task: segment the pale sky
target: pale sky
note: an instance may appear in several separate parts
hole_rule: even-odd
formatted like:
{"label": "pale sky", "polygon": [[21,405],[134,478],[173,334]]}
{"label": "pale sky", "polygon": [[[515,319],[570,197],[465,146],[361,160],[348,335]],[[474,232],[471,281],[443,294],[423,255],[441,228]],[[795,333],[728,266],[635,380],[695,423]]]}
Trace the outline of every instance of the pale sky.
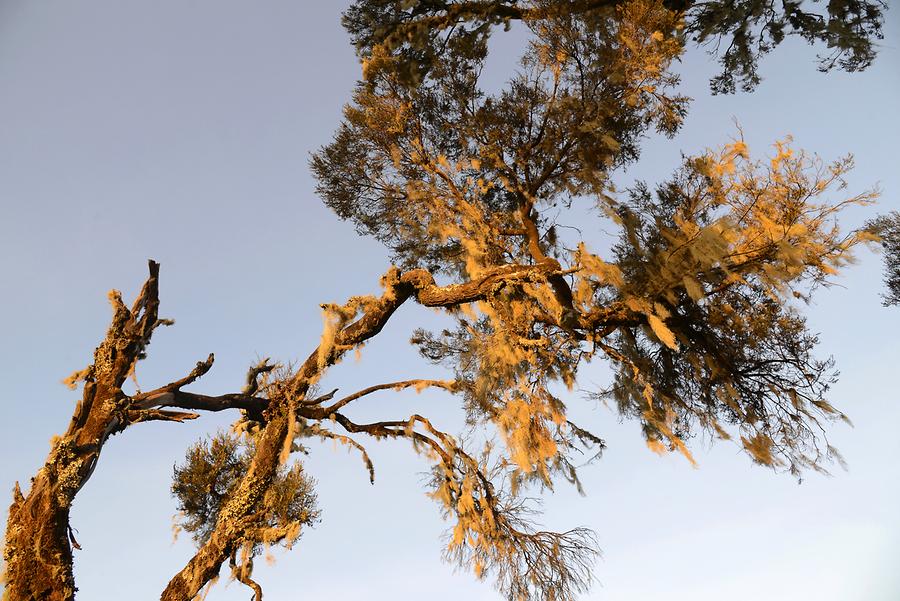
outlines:
{"label": "pale sky", "polygon": [[[145,277],[148,257],[161,261],[161,313],[178,324],[158,331],[137,375],[148,389],[185,375],[196,361],[215,351],[216,366],[193,390],[215,395],[240,389],[248,365],[261,356],[288,361],[306,356],[319,340],[319,303],[373,291],[389,263],[384,249],[332,215],[315,196],[307,165],[309,153],[329,140],[360,69],[338,20],[345,2],[184,0],[0,0],[0,368],[3,382],[0,490],[6,496],[17,479],[25,486],[47,453],[49,437],[64,430],[78,396],[59,381],[89,363],[111,315],[104,294],[115,286],[131,299]],[[612,411],[573,394],[566,398],[574,415],[609,442],[604,458],[582,472],[587,498],[563,486],[546,498],[544,524],[557,530],[586,525],[597,531],[603,552],[589,600],[894,601],[900,597],[900,407],[895,383],[900,362],[900,308],[882,308],[880,257],[867,252],[807,310],[812,330],[821,332],[820,355],[834,355],[842,376],[830,399],[856,423],[830,427],[830,440],[844,453],[851,469],[826,477],[810,473],[802,483],[753,465],[733,444],[692,442],[699,470],[677,456],[660,458],[646,450],[635,422],[621,423]],[[260,560],[255,575],[269,599],[500,599],[492,586],[440,562],[444,525],[420,483],[426,464],[403,442],[372,443],[377,483],[371,487],[359,458],[331,445],[314,445],[304,464],[317,481],[323,520],[270,567]],[[900,186],[900,12],[889,13],[881,56],[867,73],[822,75],[815,70],[814,52],[801,44],[786,45],[763,63],[764,82],[754,94],[710,98],[705,83],[713,71],[702,54],[692,51],[681,66],[685,92],[695,98],[682,133],[673,140],[648,140],[642,162],[616,180],[658,182],[677,166],[680,151],[691,153],[730,141],[738,121],[752,152],[765,154],[774,140],[792,133],[797,145],[830,160],[852,151],[858,164],[850,179],[850,193],[878,184],[884,193],[879,208],[848,213],[845,226],[856,227],[876,211],[898,210]],[[83,550],[75,553],[80,600],[155,599],[194,549],[187,535],[172,543],[171,471],[191,442],[234,418],[218,414],[190,424],[139,424],[108,442],[93,478],[76,499],[71,521]],[[348,392],[373,383],[441,373],[423,362],[407,342],[412,328],[438,320],[433,312],[406,305],[356,362],[350,359],[331,372],[322,386]],[[406,416],[412,407],[450,426],[459,422],[454,398],[436,393],[393,393],[355,411],[358,418]],[[497,86],[508,77],[515,57],[508,37],[487,72]],[[221,581],[208,600],[247,599],[250,589]],[[609,374],[600,364],[586,368],[579,385],[586,390],[604,386]]]}

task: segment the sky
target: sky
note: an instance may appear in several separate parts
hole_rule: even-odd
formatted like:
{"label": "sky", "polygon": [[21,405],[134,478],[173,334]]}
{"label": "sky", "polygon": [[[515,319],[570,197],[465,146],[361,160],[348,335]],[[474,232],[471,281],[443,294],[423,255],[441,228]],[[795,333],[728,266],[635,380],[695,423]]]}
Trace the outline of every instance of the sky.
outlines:
{"label": "sky", "polygon": [[[347,2],[200,0],[104,0],[58,1],[0,0],[0,377],[0,491],[7,495],[16,480],[24,484],[45,459],[51,436],[65,429],[77,398],[60,380],[89,363],[111,317],[105,291],[115,287],[132,299],[146,275],[147,258],[161,262],[161,314],[177,324],[158,331],[137,376],[144,390],[178,379],[212,351],[217,364],[192,390],[213,395],[240,389],[248,366],[262,356],[286,361],[304,358],[316,345],[321,329],[320,304],[374,291],[390,260],[378,242],[360,237],[318,201],[307,165],[310,153],[330,140],[360,69],[338,19]],[[545,498],[543,522],[550,528],[592,527],[603,551],[590,601],[736,600],[896,601],[900,596],[900,408],[895,380],[900,358],[900,308],[881,307],[881,257],[863,250],[858,261],[805,309],[812,329],[821,333],[820,355],[833,355],[842,374],[830,398],[855,424],[831,426],[828,438],[845,454],[850,470],[796,479],[754,465],[734,444],[693,442],[697,470],[679,456],[658,457],[647,450],[635,422],[621,422],[613,411],[574,392],[566,399],[573,414],[609,443],[603,458],[581,472],[587,497],[563,486]],[[691,51],[680,66],[684,91],[695,99],[682,131],[674,140],[648,139],[640,163],[615,177],[622,184],[660,181],[678,165],[680,155],[730,142],[740,125],[752,153],[766,154],[774,141],[791,133],[797,145],[831,160],[852,151],[858,165],[848,180],[850,193],[878,185],[884,195],[878,207],[848,212],[844,224],[855,228],[877,212],[900,209],[900,117],[900,11],[889,12],[879,60],[864,74],[817,73],[811,48],[791,42],[762,62],[763,83],[755,93],[711,97],[706,82],[716,69],[702,52]],[[490,584],[440,562],[444,524],[421,484],[426,464],[404,443],[369,444],[377,479],[372,487],[359,458],[329,444],[313,445],[305,467],[316,480],[323,520],[289,552],[275,551],[275,563],[258,562],[255,575],[270,599],[500,599]],[[175,503],[168,492],[172,468],[194,440],[229,424],[233,416],[213,415],[188,424],[140,424],[108,441],[94,475],[75,501],[71,522],[83,550],[76,552],[75,573],[81,600],[154,599],[193,552],[189,536],[172,537]],[[349,359],[328,374],[322,388],[349,391],[384,381],[442,374],[419,358],[407,341],[413,327],[440,323],[433,311],[406,305],[357,360]],[[429,411],[439,423],[458,423],[458,409],[449,395],[389,393],[353,414],[361,419]],[[485,77],[499,87],[515,68],[516,31],[498,40]],[[223,578],[208,600],[247,599],[250,591]],[[602,387],[610,375],[602,365],[591,365],[578,382],[583,391]]]}

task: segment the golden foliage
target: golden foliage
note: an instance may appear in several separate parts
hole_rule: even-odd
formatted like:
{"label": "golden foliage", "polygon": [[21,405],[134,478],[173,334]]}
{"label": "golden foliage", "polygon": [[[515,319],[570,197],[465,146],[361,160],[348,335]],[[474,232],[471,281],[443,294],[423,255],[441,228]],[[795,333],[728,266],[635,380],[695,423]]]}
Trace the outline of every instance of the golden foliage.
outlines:
{"label": "golden foliage", "polygon": [[[528,490],[551,488],[560,476],[580,488],[574,453],[600,453],[604,440],[570,422],[559,393],[576,389],[579,368],[594,357],[606,358],[616,370],[613,385],[595,396],[614,399],[620,415],[638,420],[652,452],[677,451],[694,464],[686,441],[697,432],[724,439],[738,439],[756,464],[797,472],[842,459],[824,438],[822,420],[847,418],[824,398],[835,377],[832,361],[815,358],[817,337],[808,331],[795,299],[805,300],[850,262],[856,245],[877,240],[872,230],[842,232],[836,219],[845,208],[872,203],[875,193],[846,196],[843,177],[852,164],[850,157],[828,165],[780,140],[767,160],[753,161],[743,139],[691,159],[653,194],[643,183],[620,195],[609,182],[610,172],[634,162],[650,129],[673,136],[686,113],[687,98],[674,92],[679,79],[672,71],[690,31],[701,39],[733,34],[722,61],[732,70],[714,83],[721,90],[755,83],[754,40],[778,44],[785,28],[828,43],[855,68],[872,60],[870,37],[880,35],[880,10],[860,2],[852,28],[840,18],[803,20],[799,8],[765,11],[767,34],[755,34],[759,13],[708,1],[682,11],[661,0],[524,0],[520,2],[358,0],[343,18],[361,55],[362,77],[333,141],[311,159],[319,192],[338,215],[389,246],[397,263],[382,279],[383,293],[322,306],[323,330],[318,346],[297,369],[261,363],[250,369],[243,393],[211,397],[181,391],[211,368],[212,355],[185,378],[133,399],[120,390],[158,325],[155,262],[139,299],[129,312],[117,290],[108,295],[115,311],[109,337],[96,349],[94,365],[65,379],[68,386],[89,382],[69,429],[100,425],[85,445],[68,435],[54,440],[45,472],[48,497],[65,511],[91,471],[104,438],[134,423],[154,419],[181,421],[199,416],[159,408],[239,409],[244,413],[232,431],[195,445],[175,472],[173,492],[179,500],[183,525],[202,547],[162,594],[164,599],[195,598],[227,558],[233,577],[263,596],[252,576],[254,556],[276,543],[289,547],[318,516],[312,482],[290,458],[304,438],[329,439],[359,453],[372,480],[375,466],[357,437],[404,438],[433,465],[430,493],[453,524],[445,555],[481,578],[491,573],[511,600],[569,601],[589,585],[596,542],[590,531],[546,532],[536,527]],[[413,339],[425,356],[454,370],[450,380],[413,379],[374,385],[336,400],[312,392],[326,371],[379,332],[408,298],[445,311],[454,324],[438,334],[417,330]],[[357,424],[344,409],[379,390],[440,388],[463,398],[469,431],[458,439],[436,428],[426,416]],[[492,28],[515,20],[523,22],[531,34],[518,69],[501,92],[489,93],[480,84]],[[595,232],[613,231],[617,242],[603,251],[588,248],[582,215],[572,224],[567,209],[585,202],[599,209]],[[4,557],[27,557],[16,570],[21,581],[42,564],[9,545]],[[873,224],[893,245],[894,223]],[[71,595],[71,561],[59,567]],[[94,403],[95,377],[106,395]],[[483,447],[477,459],[466,449]]]}

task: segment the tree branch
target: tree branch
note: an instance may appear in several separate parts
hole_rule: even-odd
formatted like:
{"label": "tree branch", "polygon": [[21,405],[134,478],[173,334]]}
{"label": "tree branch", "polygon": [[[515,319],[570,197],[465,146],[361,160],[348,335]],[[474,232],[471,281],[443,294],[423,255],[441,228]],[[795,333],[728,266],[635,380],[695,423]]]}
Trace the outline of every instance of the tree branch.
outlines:
{"label": "tree branch", "polygon": [[182,423],[185,421],[199,418],[200,414],[194,413],[170,411],[151,409],[133,410],[128,412],[128,423],[132,424],[149,421],[168,421]]}
{"label": "tree branch", "polygon": [[374,485],[374,465],[364,446],[352,438],[331,431],[321,427],[319,424],[313,424],[307,428],[302,432],[303,436],[317,436],[323,439],[329,439],[346,444],[356,449],[360,452],[363,462],[369,474],[370,483]]}
{"label": "tree branch", "polygon": [[331,413],[339,410],[348,404],[362,397],[378,391],[391,389],[399,391],[406,388],[415,387],[417,391],[430,387],[441,388],[453,392],[456,388],[456,383],[453,381],[431,380],[423,379],[412,379],[414,380],[401,381],[374,385],[347,396],[327,407],[321,409],[322,417],[327,417]]}
{"label": "tree branch", "polygon": [[382,279],[385,291],[379,299],[364,311],[362,316],[335,333],[331,347],[321,358],[319,346],[308,356],[295,375],[293,381],[295,396],[302,397],[324,368],[331,366],[350,349],[378,334],[396,310],[411,297],[425,307],[452,307],[484,299],[499,285],[511,281],[539,282],[546,280],[549,275],[560,271],[560,266],[555,260],[531,265],[510,264],[494,268],[480,277],[464,283],[441,286],[436,285],[432,274],[421,268],[402,273],[396,267],[389,270]]}
{"label": "tree branch", "polygon": [[5,566],[3,578],[11,596],[17,599],[46,599],[54,601],[71,601],[75,591],[72,569],[72,543],[70,539],[69,511],[74,498],[91,476],[103,446],[111,434],[128,426],[127,399],[120,389],[137,362],[143,358],[154,329],[167,321],[158,319],[158,286],[159,264],[151,259],[148,263],[149,275],[130,310],[124,303],[120,293],[114,290],[109,293],[114,315],[104,338],[95,351],[92,364],[72,377],[69,382],[73,387],[79,380],[84,382],[83,391],[64,436],[54,438],[44,466],[34,476],[27,498],[16,493],[9,514],[4,552]]}
{"label": "tree branch", "polygon": [[269,399],[237,393],[233,393],[216,396],[212,396],[182,391],[164,392],[142,401],[136,408],[143,409],[148,409],[156,407],[172,407],[181,409],[217,412],[232,409],[242,409],[252,413],[261,413],[269,407]]}
{"label": "tree branch", "polygon": [[259,377],[263,374],[268,373],[277,367],[277,365],[268,363],[269,358],[265,358],[256,365],[249,369],[246,379],[246,385],[243,392],[248,396],[253,396],[258,392],[259,382]]}
{"label": "tree branch", "polygon": [[211,368],[214,362],[214,354],[210,353],[205,361],[198,362],[195,367],[187,376],[149,392],[139,394],[132,397],[131,407],[137,409],[144,409],[156,406],[163,406],[167,403],[159,401],[170,398],[180,391],[180,388],[194,382],[208,372]]}

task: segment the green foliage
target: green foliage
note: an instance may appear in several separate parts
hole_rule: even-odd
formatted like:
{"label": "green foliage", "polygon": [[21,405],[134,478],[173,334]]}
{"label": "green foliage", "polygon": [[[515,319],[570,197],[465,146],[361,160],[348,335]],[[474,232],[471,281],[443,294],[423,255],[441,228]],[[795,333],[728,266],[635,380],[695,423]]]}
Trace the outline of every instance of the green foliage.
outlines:
{"label": "green foliage", "polygon": [[[669,0],[660,4],[683,20],[683,33],[695,42],[708,45],[719,58],[723,71],[710,82],[713,93],[732,93],[739,87],[749,92],[759,83],[758,64],[760,58],[771,51],[789,36],[797,36],[812,44],[823,44],[828,51],[819,57],[819,68],[825,72],[835,67],[850,71],[865,69],[875,57],[877,40],[882,39],[883,14],[888,5],[882,0],[832,0],[821,6],[814,0],[775,1],[771,0],[705,1]],[[444,58],[447,46],[452,44],[469,51],[482,51],[494,28],[519,21],[529,24],[550,19],[583,18],[584,14],[612,13],[618,7],[629,3],[618,0],[362,0],[354,3],[345,13],[343,22],[360,54],[372,71],[384,68],[394,71],[406,85],[419,85]]]}
{"label": "green foliage", "polygon": [[313,157],[312,168],[319,181],[317,192],[340,217],[353,220],[361,233],[373,235],[393,249],[397,263],[406,269],[418,266],[450,273],[472,272],[472,260],[481,266],[500,264],[529,251],[509,239],[506,232],[520,229],[518,214],[524,197],[538,209],[568,204],[575,195],[604,193],[608,171],[634,161],[639,155],[639,140],[651,128],[673,135],[686,110],[686,98],[669,92],[678,80],[667,69],[681,51],[675,16],[653,3],[637,3],[631,7],[528,23],[534,36],[522,59],[522,67],[503,92],[491,96],[480,89],[478,80],[487,50],[483,45],[456,44],[457,27],[442,48],[441,57],[417,87],[409,87],[389,63],[374,71],[358,89],[333,142]]}
{"label": "green foliage", "polygon": [[[254,443],[252,437],[220,433],[206,440],[199,441],[188,450],[183,464],[174,468],[172,491],[177,500],[181,519],[180,527],[190,533],[198,545],[205,543],[215,528],[220,512],[246,472],[254,455]],[[250,544],[256,552],[264,544],[282,543],[289,546],[297,539],[301,526],[314,524],[319,518],[313,480],[305,475],[299,462],[289,467],[283,466],[270,485],[261,505],[255,509],[253,523],[247,530],[247,539],[241,542]]]}
{"label": "green foliage", "polygon": [[867,224],[868,229],[879,237],[884,250],[885,283],[887,290],[884,299],[885,306],[894,305],[900,305],[900,212],[895,211],[888,214],[880,216]]}
{"label": "green foliage", "polygon": [[[750,89],[758,82],[757,60],[791,33],[828,44],[836,52],[823,66],[862,69],[873,59],[872,40],[880,35],[880,3],[829,2],[827,19],[803,11],[797,2],[686,3],[657,0],[546,0],[524,1],[359,0],[343,16],[362,60],[363,74],[334,138],[311,161],[319,195],[337,214],[390,248],[399,267],[387,272],[383,296],[353,297],[345,305],[323,304],[325,327],[319,347],[296,373],[252,375],[253,389],[279,406],[290,419],[282,445],[282,461],[297,437],[332,439],[360,452],[371,478],[374,466],[355,434],[408,439],[433,465],[430,494],[453,524],[445,556],[481,577],[491,574],[508,599],[568,601],[587,588],[597,541],[587,529],[548,533],[536,528],[529,490],[552,488],[560,478],[580,487],[576,467],[603,450],[604,440],[570,421],[559,390],[574,388],[582,365],[597,357],[614,367],[614,382],[593,396],[613,399],[620,416],[640,421],[647,444],[654,452],[678,451],[693,462],[688,443],[694,435],[737,440],[755,463],[797,474],[842,460],[825,438],[824,421],[847,418],[824,398],[836,376],[832,360],[815,357],[818,337],[809,330],[798,306],[851,260],[854,247],[873,238],[865,231],[843,233],[834,220],[845,206],[869,204],[875,195],[869,192],[833,200],[853,162],[848,158],[828,164],[779,142],[766,161],[754,161],[742,140],[685,160],[670,180],[654,189],[639,183],[622,195],[610,185],[609,174],[638,160],[641,141],[653,130],[673,137],[688,109],[672,67],[683,57],[685,40],[728,42],[714,92]],[[422,300],[438,290],[453,325],[439,333],[417,330],[412,341],[426,358],[453,370],[453,381],[412,380],[370,387],[337,401],[304,397],[326,368],[381,330],[393,310],[407,298]],[[186,517],[185,526],[201,543],[217,525],[220,509],[250,464],[253,443],[219,437],[192,450],[173,487]],[[440,431],[423,415],[358,425],[341,412],[344,406],[378,389],[441,386],[462,398],[471,434],[458,439]],[[245,554],[261,542],[296,538],[284,528],[316,519],[310,485],[298,469],[279,473],[257,514],[263,522],[243,540]],[[518,68],[499,93],[485,92],[479,80],[493,29],[516,20],[530,31]],[[572,208],[581,208],[578,235],[564,232]],[[253,419],[260,438],[275,428],[262,413]],[[585,205],[595,210],[595,223],[584,223]]]}
{"label": "green foliage", "polygon": [[819,69],[825,72],[837,67],[847,71],[857,71],[869,66],[876,56],[876,40],[882,39],[883,11],[887,9],[887,4],[880,0],[831,0],[819,11],[815,1],[733,0],[698,2],[687,11],[687,30],[696,42],[713,44],[712,52],[718,54],[721,47],[725,49],[719,59],[724,71],[710,82],[713,93],[734,93],[738,84],[744,91],[751,91],[759,83],[758,64],[760,57],[768,53],[788,36],[799,36],[810,44],[823,43],[828,49],[828,53],[819,57]]}

